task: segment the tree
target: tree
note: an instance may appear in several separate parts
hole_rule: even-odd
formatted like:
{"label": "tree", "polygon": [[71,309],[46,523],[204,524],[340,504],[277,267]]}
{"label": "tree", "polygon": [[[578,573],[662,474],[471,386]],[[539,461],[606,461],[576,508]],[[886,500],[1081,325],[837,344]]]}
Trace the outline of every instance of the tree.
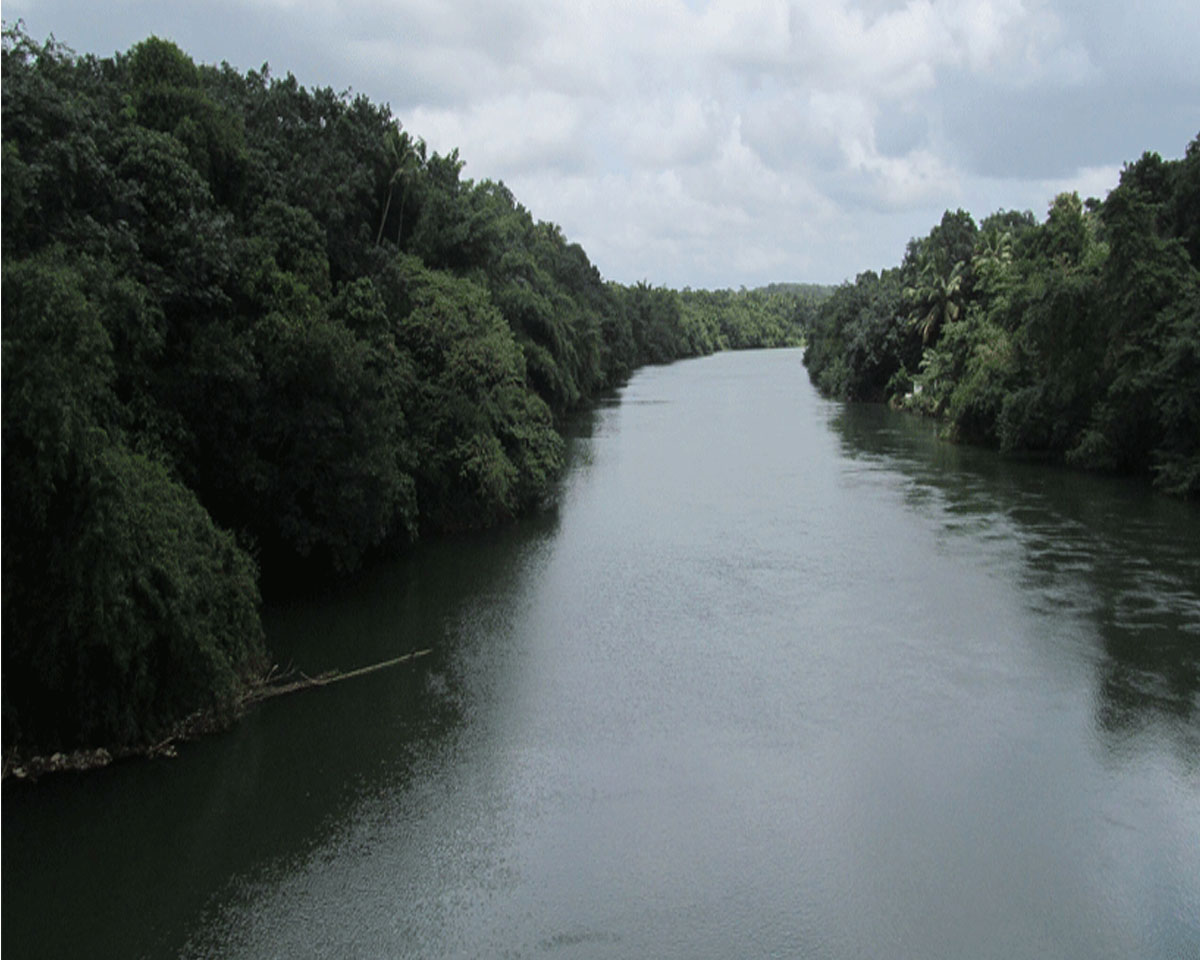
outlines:
{"label": "tree", "polygon": [[401,246],[404,220],[404,205],[407,182],[420,171],[424,148],[421,142],[415,149],[407,134],[400,131],[398,125],[389,129],[385,137],[385,147],[390,165],[393,169],[388,182],[388,191],[375,240],[376,246],[381,242],[395,188],[399,185],[400,191],[399,214],[396,235],[397,247]]}
{"label": "tree", "polygon": [[[1193,290],[1200,280],[1182,239],[1171,235],[1167,206],[1171,198],[1173,167],[1151,152],[1124,169],[1119,186],[1112,191],[1099,209],[1103,235],[1109,251],[1102,276],[1107,347],[1101,367],[1103,383],[1088,429],[1068,457],[1081,465],[1137,473],[1150,470],[1165,440],[1164,408],[1160,404],[1164,373],[1171,371],[1168,382],[1177,388],[1190,380],[1175,364],[1187,356],[1190,305],[1195,303]],[[1177,401],[1169,405],[1175,414],[1189,405]],[[1167,350],[1175,360],[1166,361]]]}
{"label": "tree", "polygon": [[920,332],[922,344],[928,346],[936,342],[942,326],[958,319],[962,309],[963,283],[966,268],[963,262],[950,264],[943,258],[932,258],[921,269],[918,285],[905,288],[904,297],[913,307],[915,312],[912,319],[915,328]]}
{"label": "tree", "polygon": [[843,284],[822,304],[810,329],[805,363],[814,382],[823,392],[846,399],[872,401],[886,399],[894,379],[901,371],[915,369],[919,361],[920,342],[909,333],[910,326],[903,317],[900,271],[895,269],[878,274],[869,271],[859,274],[853,284]]}
{"label": "tree", "polygon": [[482,286],[442,271],[429,270],[415,256],[399,255],[381,278],[383,296],[392,320],[396,347],[411,359],[416,383],[403,403],[416,454],[416,496],[424,525],[441,530],[473,529],[510,518],[542,498],[561,463],[562,440],[554,430],[549,408],[526,388],[523,356],[509,329]]}
{"label": "tree", "polygon": [[52,249],[37,257],[6,265],[4,287],[3,426],[4,706],[6,744],[53,750],[91,744],[124,745],[144,742],[198,709],[226,710],[262,664],[262,643],[254,565],[229,534],[218,530],[190,492],[173,479],[162,465],[127,448],[119,425],[112,343],[102,322],[95,289],[62,250]]}

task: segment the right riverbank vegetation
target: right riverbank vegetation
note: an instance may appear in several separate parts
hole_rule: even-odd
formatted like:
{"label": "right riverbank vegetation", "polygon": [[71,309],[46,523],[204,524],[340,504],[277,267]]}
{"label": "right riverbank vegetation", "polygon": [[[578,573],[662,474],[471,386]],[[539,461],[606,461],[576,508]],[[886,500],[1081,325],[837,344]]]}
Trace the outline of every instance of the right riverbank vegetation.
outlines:
{"label": "right riverbank vegetation", "polygon": [[948,212],[926,237],[911,240],[899,267],[860,274],[823,302],[809,331],[805,361],[814,384],[826,395],[852,401],[882,401],[938,419],[947,438],[995,447],[1009,455],[1044,458],[1089,469],[1147,476],[1163,491],[1196,499],[1200,490],[1200,136],[1189,144],[1183,159],[1168,162],[1152,152],[1125,166],[1118,185],[1101,201],[1064,193],[1054,199],[1042,223],[1030,213],[999,211],[977,224],[966,211]]}
{"label": "right riverbank vegetation", "polygon": [[795,345],[822,287],[707,292],[605,282],[583,251],[552,224],[537,221],[501,182],[465,180],[457,152],[439,156],[402,128],[385,106],[259,71],[197,65],[173,43],[153,38],[109,59],[75,55],[57,42],[36,43],[18,25],[3,32],[3,734],[6,768],[22,757],[84,747],[137,748],[236,713],[268,664],[259,612],[261,590],[352,574],[373,558],[435,533],[482,529],[543,503],[563,462],[562,417],[623,382],[636,367],[725,349]]}

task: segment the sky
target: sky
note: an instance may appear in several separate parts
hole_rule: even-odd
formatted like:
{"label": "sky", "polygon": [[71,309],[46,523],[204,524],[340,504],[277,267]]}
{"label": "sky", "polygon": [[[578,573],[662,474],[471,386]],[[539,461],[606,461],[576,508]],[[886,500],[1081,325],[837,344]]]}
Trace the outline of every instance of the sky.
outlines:
{"label": "sky", "polygon": [[1053,196],[1065,190],[1102,198],[1117,182],[1122,165],[1151,150],[1175,159],[1200,132],[1200,2],[1188,0],[907,0],[187,0],[4,0],[5,24],[21,19],[33,38],[54,37],[79,53],[112,54],[154,34],[174,41],[197,61],[294,74],[305,86],[350,90],[389,105],[405,129],[442,154],[458,147],[469,178],[503,180],[537,219],[552,221],[585,250],[607,280],[693,288],[753,287],[776,281],[835,283],[900,263],[908,239],[927,234],[946,209],[966,209],[978,219],[999,209],[1031,210],[1042,220]]}

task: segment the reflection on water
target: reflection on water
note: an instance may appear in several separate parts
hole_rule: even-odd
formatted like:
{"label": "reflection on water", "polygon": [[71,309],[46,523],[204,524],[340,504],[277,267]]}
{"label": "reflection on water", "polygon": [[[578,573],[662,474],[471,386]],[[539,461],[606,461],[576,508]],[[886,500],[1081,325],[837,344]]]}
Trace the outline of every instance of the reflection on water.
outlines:
{"label": "reflection on water", "polygon": [[434,653],[404,667],[265,704],[232,734],[189,746],[173,763],[121,765],[91,776],[4,793],[4,944],[15,957],[688,957],[1120,959],[1200,957],[1200,770],[1197,766],[1198,515],[1133,484],[1025,465],[935,441],[929,421],[822,401],[809,386],[796,351],[724,355],[640,372],[625,389],[576,421],[560,500],[543,515],[491,535],[432,543],[336,592],[272,607],[266,627],[278,659],[307,671],[358,666],[428,646]]}
{"label": "reflection on water", "polygon": [[1096,722],[1113,751],[1128,754],[1131,737],[1165,738],[1182,761],[1195,768],[1200,762],[1200,512],[1195,505],[1157,495],[1143,482],[1084,474],[1062,468],[1004,460],[992,452],[939,441],[933,422],[872,405],[843,405],[832,409],[829,422],[848,461],[883,479],[898,473],[909,482],[903,501],[937,520],[949,536],[1009,542],[1025,565],[1021,581],[1029,606],[1036,611],[1077,614],[1092,626],[1096,643]]}

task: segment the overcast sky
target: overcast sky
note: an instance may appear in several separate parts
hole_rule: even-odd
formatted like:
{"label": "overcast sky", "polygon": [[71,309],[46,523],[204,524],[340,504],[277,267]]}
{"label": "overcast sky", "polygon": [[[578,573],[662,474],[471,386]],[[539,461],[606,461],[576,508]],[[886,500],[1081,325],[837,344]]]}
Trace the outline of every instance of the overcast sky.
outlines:
{"label": "overcast sky", "polygon": [[1042,219],[1051,198],[1063,189],[1101,197],[1116,183],[1121,165],[1148,150],[1178,158],[1200,130],[1200,4],[1193,0],[909,0],[375,0],[4,0],[5,23],[22,18],[33,37],[54,36],[77,51],[109,55],[153,34],[174,40],[198,61],[294,73],[304,85],[351,89],[390,105],[406,129],[442,153],[458,146],[469,178],[503,180],[536,218],[557,222],[609,279],[684,287],[750,287],[773,281],[835,282],[900,262],[908,238],[927,233],[946,208],[964,207],[979,219],[998,208],[1031,209]]}

